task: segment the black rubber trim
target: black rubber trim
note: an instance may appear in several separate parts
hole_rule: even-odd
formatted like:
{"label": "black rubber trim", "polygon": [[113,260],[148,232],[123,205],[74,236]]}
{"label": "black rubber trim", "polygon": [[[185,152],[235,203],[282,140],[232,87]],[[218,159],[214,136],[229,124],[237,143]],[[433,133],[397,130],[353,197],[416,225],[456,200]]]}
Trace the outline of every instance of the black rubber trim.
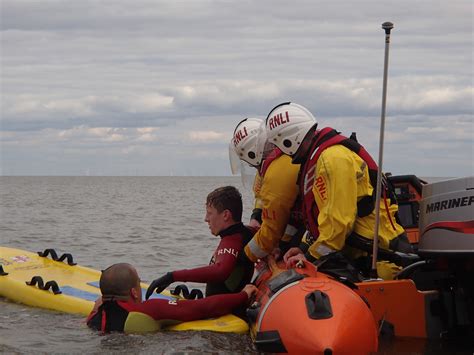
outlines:
{"label": "black rubber trim", "polygon": [[177,286],[172,290],[169,292],[173,295],[179,296],[180,294],[186,299],[190,300],[195,299],[199,299],[203,298],[203,294],[201,290],[197,289],[192,289],[190,292],[187,286],[183,284]]}
{"label": "black rubber trim", "polygon": [[288,351],[285,347],[277,330],[270,331],[265,331],[257,332],[256,337],[254,341],[256,347],[259,352],[272,353],[285,353]]}
{"label": "black rubber trim", "polygon": [[0,276],[4,276],[8,275],[8,273],[4,271],[3,267],[4,266],[0,265]]}
{"label": "black rubber trim", "polygon": [[46,249],[42,252],[37,252],[40,257],[48,257],[48,255],[51,255],[51,259],[55,261],[61,262],[67,259],[67,261],[68,265],[72,266],[76,265],[73,260],[73,256],[69,253],[65,253],[61,255],[62,256],[58,258],[58,256],[55,250],[53,249]]}
{"label": "black rubber trim", "polygon": [[234,130],[233,135],[235,135],[237,127],[242,123],[248,120],[248,118],[245,118],[239,122],[236,126]]}
{"label": "black rubber trim", "polygon": [[41,276],[35,276],[28,282],[29,281],[25,282],[27,285],[31,286],[35,286],[37,285],[39,289],[47,291],[51,289],[55,295],[60,294],[62,293],[56,281],[52,280],[45,283],[44,282]]}
{"label": "black rubber trim", "polygon": [[267,116],[266,121],[264,122],[268,123],[268,118],[269,118],[271,113],[276,109],[279,107],[284,105],[291,104],[291,103],[289,100],[288,102],[284,102],[277,105],[271,110]]}
{"label": "black rubber trim", "polygon": [[304,275],[298,273],[293,269],[289,270],[281,273],[277,276],[268,282],[268,286],[272,293],[274,294],[287,285],[296,281],[298,281],[304,278]]}
{"label": "black rubber trim", "polygon": [[305,300],[308,316],[309,318],[314,319],[328,319],[333,317],[333,314],[329,296],[325,293],[319,290],[306,294]]}

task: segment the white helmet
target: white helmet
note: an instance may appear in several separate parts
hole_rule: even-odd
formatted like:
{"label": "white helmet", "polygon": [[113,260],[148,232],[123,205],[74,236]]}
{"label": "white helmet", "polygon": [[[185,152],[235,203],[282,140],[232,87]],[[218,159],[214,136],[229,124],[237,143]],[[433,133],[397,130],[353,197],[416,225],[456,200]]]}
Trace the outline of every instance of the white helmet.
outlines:
{"label": "white helmet", "polygon": [[261,163],[266,159],[267,159],[268,155],[272,153],[277,147],[271,142],[268,139],[265,120],[263,120],[261,126],[260,124],[259,130],[257,136],[257,154],[258,158]]}
{"label": "white helmet", "polygon": [[239,161],[235,161],[237,157],[238,159],[246,162],[252,166],[255,167],[259,166],[261,162],[261,154],[258,153],[257,137],[260,127],[264,121],[258,118],[246,118],[237,125],[234,131],[233,136],[229,145],[229,154],[232,171],[234,175],[239,169]]}
{"label": "white helmet", "polygon": [[311,128],[318,124],[317,123],[316,119],[309,110],[302,106],[294,103],[288,102],[279,105],[271,110],[266,120],[266,128],[268,141],[276,145],[284,153],[291,156],[295,154],[303,139]]}

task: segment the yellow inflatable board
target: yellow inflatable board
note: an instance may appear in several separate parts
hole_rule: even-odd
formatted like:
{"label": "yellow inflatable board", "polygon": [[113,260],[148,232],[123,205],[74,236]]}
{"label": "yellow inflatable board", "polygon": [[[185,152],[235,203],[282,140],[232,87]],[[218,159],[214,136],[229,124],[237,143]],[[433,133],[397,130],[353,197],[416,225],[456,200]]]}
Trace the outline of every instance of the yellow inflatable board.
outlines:
{"label": "yellow inflatable board", "polygon": [[[4,270],[0,269],[0,295],[10,300],[31,306],[87,316],[93,308],[94,302],[100,295],[99,283],[100,275],[99,271],[73,264],[72,257],[67,254],[59,256],[54,252],[48,252],[48,256],[40,256],[39,253],[34,253],[18,249],[0,247],[0,264]],[[166,327],[165,330],[205,330],[219,332],[247,333],[248,329],[247,323],[234,315],[229,314],[218,318],[186,322]],[[168,290],[162,294],[155,294],[151,297],[169,299],[176,299],[177,297],[171,295]],[[148,285],[142,283],[142,289],[143,297]],[[59,260],[54,261],[52,257]],[[33,284],[28,286],[27,282]]]}

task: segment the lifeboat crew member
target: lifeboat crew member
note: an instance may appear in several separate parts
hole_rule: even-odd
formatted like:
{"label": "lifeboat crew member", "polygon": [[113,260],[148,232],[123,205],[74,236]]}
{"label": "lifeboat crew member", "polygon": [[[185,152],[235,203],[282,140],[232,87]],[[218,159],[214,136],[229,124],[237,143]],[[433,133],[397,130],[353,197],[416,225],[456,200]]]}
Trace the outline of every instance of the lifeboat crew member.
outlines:
{"label": "lifeboat crew member", "polygon": [[[316,119],[305,107],[289,102],[276,106],[269,114],[266,120],[267,139],[291,157],[294,164],[302,164],[298,180],[303,212],[309,235],[313,236],[308,249],[292,248],[285,254],[284,259],[288,266],[292,266],[302,259],[313,261],[327,255],[343,250],[346,244],[346,239],[350,236],[372,240],[375,222],[375,190],[377,171],[377,166],[365,149],[353,139],[344,137],[332,128],[318,129]],[[381,248],[404,252],[413,252],[402,226],[398,223],[395,216],[398,209],[396,201],[386,197],[381,200],[380,212],[379,243]]]}
{"label": "lifeboat crew member", "polygon": [[111,266],[102,272],[100,280],[100,288],[102,297],[97,300],[94,308],[87,319],[87,324],[91,329],[99,330],[103,333],[114,331],[135,332],[157,331],[163,326],[188,321],[217,317],[230,313],[233,309],[243,306],[256,291],[255,285],[247,285],[240,293],[221,295],[195,300],[182,300],[153,299],[142,302],[142,296],[139,277],[136,270],[131,264],[119,263]]}
{"label": "lifeboat crew member", "polygon": [[[298,224],[296,204],[298,189],[296,185],[299,167],[291,163],[291,158],[283,153],[275,145],[267,143],[265,127],[265,121],[257,118],[246,118],[236,126],[230,145],[230,156],[232,172],[237,173],[234,167],[238,165],[234,160],[239,159],[258,170],[254,191],[256,203],[261,209],[261,224],[259,229],[245,248],[246,255],[253,263],[273,252],[275,248],[288,246],[296,238],[301,237],[304,231],[297,229],[302,223]],[[257,209],[254,209],[252,216],[256,215]]]}
{"label": "lifeboat crew member", "polygon": [[234,186],[226,186],[215,189],[207,196],[205,220],[208,224],[212,234],[221,238],[220,242],[211,259],[209,265],[192,269],[186,269],[169,272],[152,282],[147,291],[146,296],[147,300],[155,289],[158,294],[172,283],[177,281],[188,282],[199,282],[206,283],[206,296],[218,294],[238,292],[251,281],[254,269],[253,265],[243,254],[244,247],[252,237],[252,231],[245,227],[241,221],[242,215],[242,198],[240,192]]}

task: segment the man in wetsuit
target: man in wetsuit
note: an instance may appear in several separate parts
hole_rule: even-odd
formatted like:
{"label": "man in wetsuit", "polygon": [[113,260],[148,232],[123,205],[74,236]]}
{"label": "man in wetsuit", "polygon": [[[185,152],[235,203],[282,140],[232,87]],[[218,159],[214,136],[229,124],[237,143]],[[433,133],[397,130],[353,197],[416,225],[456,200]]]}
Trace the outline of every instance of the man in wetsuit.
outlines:
{"label": "man in wetsuit", "polygon": [[143,332],[160,330],[161,326],[171,324],[207,318],[218,317],[230,313],[233,309],[244,306],[250,298],[257,291],[254,285],[248,285],[239,293],[223,295],[219,295],[197,300],[183,300],[153,299],[142,302],[140,279],[135,268],[131,264],[119,263],[111,266],[103,271],[100,280],[100,289],[103,296],[97,300],[94,308],[87,319],[87,324],[90,328],[104,332],[118,331],[131,332]]}
{"label": "man in wetsuit", "polygon": [[253,264],[243,254],[244,247],[252,237],[252,232],[241,223],[242,213],[242,198],[240,193],[234,186],[225,186],[212,191],[207,197],[205,219],[212,234],[221,238],[220,242],[212,257],[209,265],[192,269],[187,269],[169,272],[152,282],[146,293],[146,299],[150,297],[154,290],[159,293],[172,283],[177,281],[188,282],[198,282],[207,283],[206,290],[206,296],[227,293],[239,292],[251,279],[254,271]]}

